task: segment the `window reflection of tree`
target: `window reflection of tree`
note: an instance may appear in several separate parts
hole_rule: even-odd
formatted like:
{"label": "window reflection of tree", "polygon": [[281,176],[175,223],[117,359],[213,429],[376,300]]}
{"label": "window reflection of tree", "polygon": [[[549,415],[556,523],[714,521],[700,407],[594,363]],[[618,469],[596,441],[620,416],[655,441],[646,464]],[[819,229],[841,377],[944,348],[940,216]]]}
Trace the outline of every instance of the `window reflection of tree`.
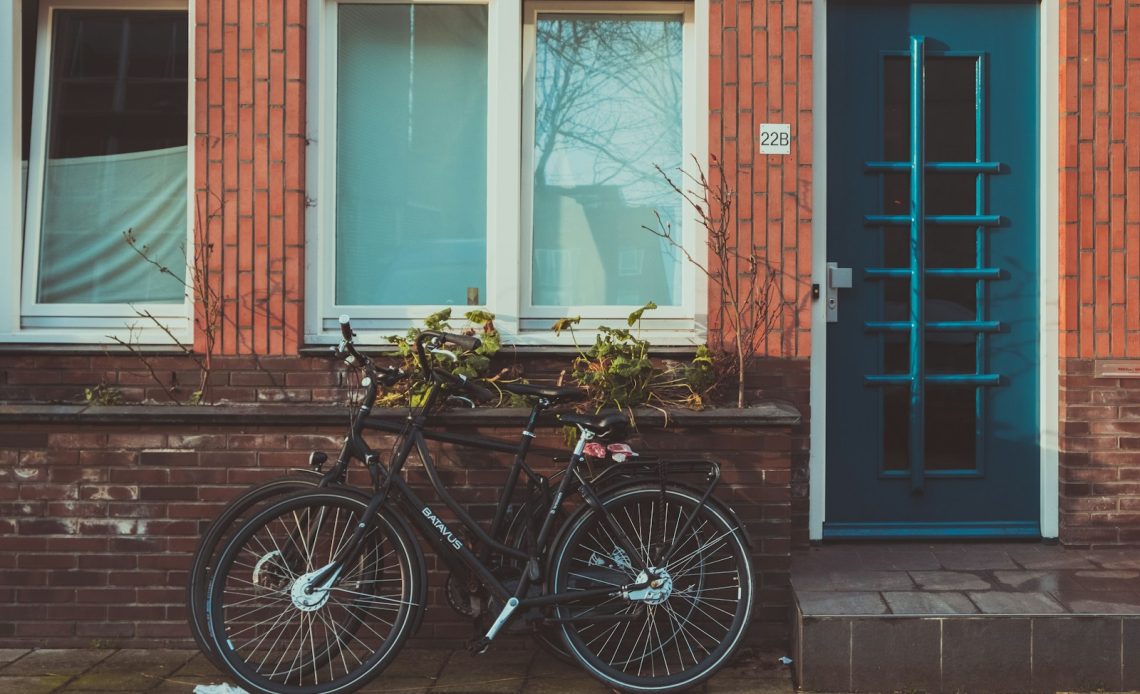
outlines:
{"label": "window reflection of tree", "polygon": [[[541,304],[641,304],[650,299],[666,305],[679,303],[679,261],[672,249],[638,232],[641,226],[654,223],[654,210],[679,229],[680,201],[656,174],[655,163],[669,169],[679,166],[682,153],[681,114],[682,82],[682,24],[679,16],[558,15],[542,15],[536,23],[534,177],[535,300]],[[593,268],[589,282],[567,282],[584,268]],[[645,262],[629,263],[634,256]]]}
{"label": "window reflection of tree", "polygon": [[679,164],[681,145],[681,22],[675,17],[600,18],[582,15],[553,15],[537,21],[537,57],[535,127],[535,186],[553,184],[548,167],[551,157],[561,150],[587,150],[594,158],[593,184],[616,184],[638,188],[636,194],[643,196],[661,192],[652,163],[666,155],[672,160],[661,164]]}

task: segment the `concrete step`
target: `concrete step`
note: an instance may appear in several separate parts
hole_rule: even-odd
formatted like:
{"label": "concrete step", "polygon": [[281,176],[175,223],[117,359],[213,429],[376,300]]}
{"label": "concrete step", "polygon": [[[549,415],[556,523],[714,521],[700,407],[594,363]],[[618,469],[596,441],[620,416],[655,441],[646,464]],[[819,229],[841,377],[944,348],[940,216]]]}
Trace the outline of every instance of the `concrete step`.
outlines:
{"label": "concrete step", "polygon": [[1019,543],[871,544],[819,546],[792,558],[793,648],[797,684],[802,690],[821,692],[1031,692],[1140,690],[1140,550],[1080,551],[1053,546]]}
{"label": "concrete step", "polygon": [[841,615],[819,616],[805,615],[797,605],[793,630],[796,681],[801,690],[820,692],[1002,692],[1123,691],[1140,690],[1140,616],[1108,615]]}

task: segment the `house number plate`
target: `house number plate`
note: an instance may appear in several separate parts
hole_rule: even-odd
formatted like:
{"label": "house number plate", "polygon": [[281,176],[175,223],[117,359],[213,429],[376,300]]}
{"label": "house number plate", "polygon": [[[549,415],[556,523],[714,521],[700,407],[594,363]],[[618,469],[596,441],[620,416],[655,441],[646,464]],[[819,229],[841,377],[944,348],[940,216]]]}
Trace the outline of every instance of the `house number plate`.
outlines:
{"label": "house number plate", "polygon": [[764,154],[772,154],[785,155],[790,154],[791,134],[790,124],[783,123],[779,124],[769,123],[760,124],[759,135],[759,153]]}

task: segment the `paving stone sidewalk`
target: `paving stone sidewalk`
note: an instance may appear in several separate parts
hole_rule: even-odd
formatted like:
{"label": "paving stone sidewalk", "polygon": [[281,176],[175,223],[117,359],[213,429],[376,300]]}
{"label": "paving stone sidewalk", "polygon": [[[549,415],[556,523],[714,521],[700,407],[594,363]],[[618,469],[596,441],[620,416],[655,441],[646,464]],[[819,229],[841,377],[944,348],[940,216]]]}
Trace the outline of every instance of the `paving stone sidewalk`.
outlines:
{"label": "paving stone sidewalk", "polygon": [[[0,649],[0,694],[46,694],[58,692],[93,694],[122,694],[130,692],[153,694],[188,694],[199,684],[215,684],[227,681],[199,652],[186,650],[104,649]],[[388,670],[361,691],[373,694],[464,694],[505,693],[516,694],[605,693],[609,690],[572,665],[567,665],[540,651],[514,650],[493,650],[475,658],[465,651],[405,649]],[[714,693],[793,694],[790,669],[777,661],[783,652],[744,649],[737,660],[696,691]]]}

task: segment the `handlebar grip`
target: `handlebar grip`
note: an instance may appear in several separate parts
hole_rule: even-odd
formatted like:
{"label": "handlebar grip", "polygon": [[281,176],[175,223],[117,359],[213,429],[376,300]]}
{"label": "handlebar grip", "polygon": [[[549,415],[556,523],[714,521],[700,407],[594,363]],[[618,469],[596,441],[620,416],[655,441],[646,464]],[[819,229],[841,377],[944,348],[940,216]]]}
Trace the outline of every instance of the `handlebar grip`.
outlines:
{"label": "handlebar grip", "polygon": [[471,351],[478,349],[482,342],[477,337],[447,333],[441,333],[442,338],[466,350]]}
{"label": "handlebar grip", "polygon": [[464,376],[457,376],[443,369],[435,368],[433,371],[437,378],[455,386],[479,400],[487,401],[497,397],[495,393],[478,383]]}
{"label": "handlebar grip", "polygon": [[497,394],[475,381],[468,380],[464,382],[464,388],[473,395],[477,400],[484,401],[492,400],[498,398]]}
{"label": "handlebar grip", "polygon": [[339,318],[340,329],[343,337],[346,341],[351,341],[354,334],[351,328],[350,321],[350,317],[346,314],[342,314]]}

